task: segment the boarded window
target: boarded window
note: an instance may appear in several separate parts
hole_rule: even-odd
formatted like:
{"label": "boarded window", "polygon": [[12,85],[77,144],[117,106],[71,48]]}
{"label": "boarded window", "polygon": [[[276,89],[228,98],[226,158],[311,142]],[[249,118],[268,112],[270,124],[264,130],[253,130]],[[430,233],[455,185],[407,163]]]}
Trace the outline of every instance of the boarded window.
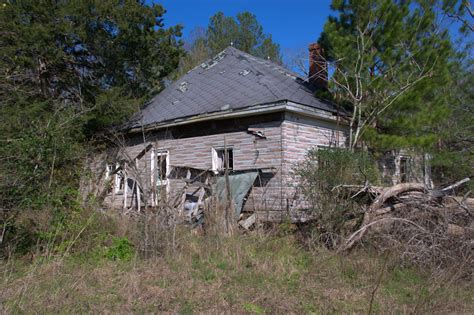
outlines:
{"label": "boarded window", "polygon": [[234,158],[233,149],[231,148],[213,148],[212,152],[212,156],[213,170],[216,171],[222,171],[226,169],[233,170],[234,166],[234,162],[233,164]]}

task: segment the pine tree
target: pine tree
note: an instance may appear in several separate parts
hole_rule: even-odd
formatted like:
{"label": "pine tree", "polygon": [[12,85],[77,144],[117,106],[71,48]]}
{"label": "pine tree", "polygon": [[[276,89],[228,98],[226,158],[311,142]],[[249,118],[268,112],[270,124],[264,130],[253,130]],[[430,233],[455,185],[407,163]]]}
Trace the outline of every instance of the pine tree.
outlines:
{"label": "pine tree", "polygon": [[263,28],[258,22],[255,15],[249,12],[245,12],[237,14],[236,18],[225,16],[222,12],[218,12],[210,18],[209,24],[206,30],[197,27],[192,33],[191,39],[188,43],[188,48],[185,56],[181,59],[179,70],[175,73],[174,78],[179,77],[207,59],[212,57],[231,45],[241,50],[265,59],[269,58],[274,62],[281,64],[282,62],[279,45],[273,42],[271,35],[267,35],[263,33]]}
{"label": "pine tree", "polygon": [[450,79],[449,67],[452,54],[448,33],[436,27],[436,13],[431,1],[353,0],[333,0],[332,9],[339,13],[338,17],[330,17],[320,38],[320,42],[325,49],[328,60],[334,63],[335,71],[330,84],[336,99],[346,104],[352,113],[350,145],[351,149],[355,148],[363,139],[374,148],[389,149],[404,147],[428,147],[436,141],[435,126],[449,114],[448,101],[442,89]]}
{"label": "pine tree", "polygon": [[262,25],[258,21],[255,15],[249,12],[244,12],[237,14],[236,19],[232,17],[226,17],[221,11],[211,17],[207,31],[207,43],[210,50],[211,54],[217,54],[232,43],[236,48],[262,58],[268,58],[277,63],[282,63],[279,45],[273,42],[271,35],[264,34]]}

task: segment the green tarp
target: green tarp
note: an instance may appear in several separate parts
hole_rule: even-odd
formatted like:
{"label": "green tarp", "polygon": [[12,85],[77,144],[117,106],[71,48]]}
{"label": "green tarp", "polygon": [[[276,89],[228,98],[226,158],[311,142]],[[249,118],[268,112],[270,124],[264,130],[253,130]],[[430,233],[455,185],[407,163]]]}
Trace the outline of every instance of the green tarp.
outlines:
{"label": "green tarp", "polygon": [[[229,183],[231,195],[235,212],[235,217],[238,218],[242,210],[243,200],[252,186],[258,174],[258,170],[239,174],[229,174]],[[226,202],[227,200],[226,180],[225,176],[219,176],[213,188],[221,202]]]}

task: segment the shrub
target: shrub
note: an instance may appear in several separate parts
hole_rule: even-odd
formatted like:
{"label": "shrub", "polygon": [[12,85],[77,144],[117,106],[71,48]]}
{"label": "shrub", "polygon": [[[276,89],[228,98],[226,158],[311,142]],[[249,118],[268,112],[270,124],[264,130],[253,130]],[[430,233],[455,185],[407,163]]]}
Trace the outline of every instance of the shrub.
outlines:
{"label": "shrub", "polygon": [[112,245],[108,248],[106,252],[106,256],[108,259],[116,261],[116,260],[129,261],[134,257],[135,253],[134,245],[125,237],[114,237],[112,240]]}
{"label": "shrub", "polygon": [[320,149],[314,148],[308,152],[304,161],[297,166],[295,173],[301,177],[302,183],[311,185],[307,188],[315,188],[319,191],[331,191],[335,186],[344,184],[363,185],[366,181],[374,184],[379,182],[379,173],[373,158],[366,152],[353,152],[343,149]]}
{"label": "shrub", "polygon": [[296,166],[294,170],[295,175],[299,178],[298,185],[306,200],[316,220],[316,230],[318,233],[318,238],[324,242],[327,246],[331,247],[337,244],[345,223],[350,220],[355,218],[359,208],[347,194],[344,190],[335,189],[337,186],[346,184],[355,185],[363,185],[367,183],[375,184],[379,182],[379,174],[375,163],[371,156],[365,152],[353,152],[343,149],[326,149],[322,150],[316,148],[309,151],[304,161]]}

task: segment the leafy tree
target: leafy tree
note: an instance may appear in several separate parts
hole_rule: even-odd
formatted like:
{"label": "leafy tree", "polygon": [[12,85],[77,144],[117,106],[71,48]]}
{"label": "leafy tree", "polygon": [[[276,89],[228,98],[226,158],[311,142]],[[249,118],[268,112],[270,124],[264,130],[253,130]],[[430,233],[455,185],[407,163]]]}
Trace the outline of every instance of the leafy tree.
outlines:
{"label": "leafy tree", "polygon": [[[474,42],[473,34],[474,28],[473,11],[469,0],[437,0],[440,26],[451,31],[453,35],[453,45],[457,53],[452,59],[452,65],[450,69],[452,80],[445,83],[445,87],[442,91],[449,100],[450,113],[442,123],[437,126],[438,138],[436,144],[431,152],[433,156],[432,165],[433,176],[437,184],[444,185],[450,184],[465,177],[473,175],[474,159],[474,89],[474,64],[472,53],[472,49]],[[474,182],[471,181],[461,189],[468,191],[474,189]],[[458,33],[454,33],[457,27]]]}
{"label": "leafy tree", "polygon": [[373,146],[384,149],[400,147],[429,146],[436,140],[433,126],[440,122],[448,113],[447,100],[441,91],[446,82],[450,80],[449,63],[452,52],[448,33],[436,27],[436,12],[431,2],[422,0],[418,1],[366,0],[359,1],[345,0],[333,0],[331,8],[339,13],[339,17],[330,17],[320,38],[320,42],[325,49],[328,60],[334,62],[335,72],[331,80],[331,87],[337,99],[348,106],[352,113],[350,141],[350,148],[354,149],[364,139]]}
{"label": "leafy tree", "polygon": [[210,18],[209,24],[207,30],[207,43],[212,55],[218,53],[227,47],[233,42],[236,46],[238,48],[236,44],[236,40],[239,35],[239,29],[237,21],[233,17],[225,16],[223,12],[218,12]]}
{"label": "leafy tree", "polygon": [[474,11],[469,0],[439,0],[440,11],[447,15],[450,18],[455,21],[460,23],[459,29],[461,33],[465,33],[474,32],[474,25],[473,21],[474,15]]}
{"label": "leafy tree", "polygon": [[[21,86],[20,92],[35,98],[39,97],[58,100],[65,104],[80,107],[95,105],[96,96],[113,88],[121,90],[122,96],[133,98],[147,97],[163,89],[162,80],[176,68],[181,53],[180,44],[176,38],[180,33],[180,26],[163,29],[163,19],[164,9],[158,5],[147,6],[141,1],[63,1],[59,2],[22,0],[8,3],[2,8],[1,27],[3,31],[1,67],[5,75],[2,86],[3,93],[19,92],[18,87]],[[19,78],[24,82],[20,85]]]}
{"label": "leafy tree", "polygon": [[176,78],[180,77],[207,59],[211,57],[210,51],[207,45],[205,37],[199,37],[193,40],[190,48],[182,58],[180,62],[178,70],[174,76]]}
{"label": "leafy tree", "polygon": [[[59,212],[74,206],[85,148],[90,149],[88,140],[102,130],[126,119],[145,99],[163,89],[163,79],[175,70],[182,52],[179,39],[181,27],[164,28],[163,19],[164,9],[159,5],[148,5],[143,1],[86,0],[78,1],[17,0],[5,2],[0,6],[0,198],[1,208],[10,211],[0,213],[13,214],[13,210],[44,209]],[[7,219],[0,217],[0,224],[7,224]]]}

